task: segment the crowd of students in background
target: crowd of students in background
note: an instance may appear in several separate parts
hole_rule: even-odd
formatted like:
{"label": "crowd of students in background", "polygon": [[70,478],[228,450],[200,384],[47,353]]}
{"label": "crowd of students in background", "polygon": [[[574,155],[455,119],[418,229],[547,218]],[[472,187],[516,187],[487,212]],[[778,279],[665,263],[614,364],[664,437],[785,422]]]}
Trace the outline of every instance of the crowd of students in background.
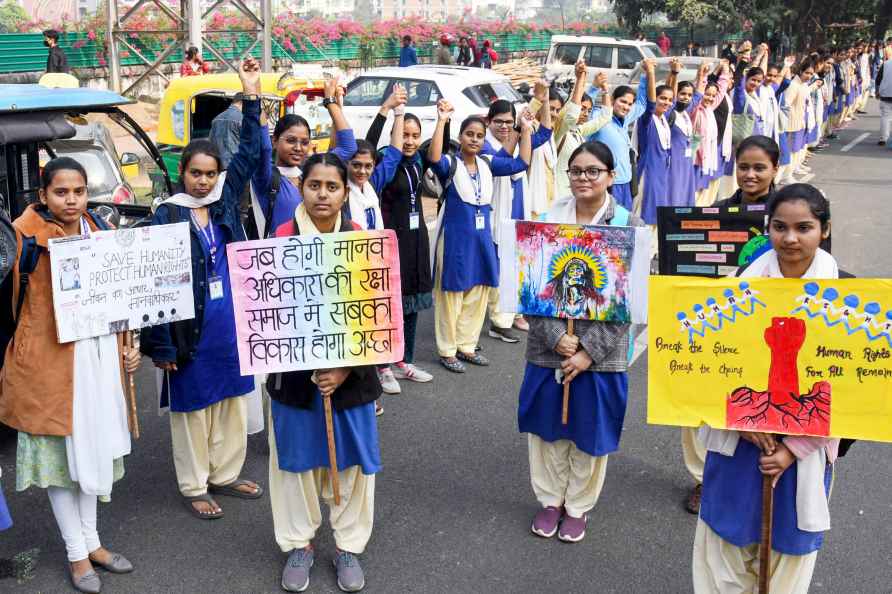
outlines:
{"label": "crowd of students in background", "polygon": [[[190,226],[196,319],[155,327],[143,334],[142,351],[158,369],[161,401],[168,406],[176,476],[185,509],[202,521],[225,516],[218,497],[261,498],[264,489],[241,475],[257,378],[240,376],[226,245],[249,238],[393,228],[398,239],[406,348],[403,360],[390,366],[341,368],[279,374],[268,379],[269,483],[275,540],[288,557],[280,582],[286,591],[306,590],[315,558],[312,541],[322,521],[319,499],[327,501],[337,549],[332,557],[342,590],[357,591],[366,583],[359,561],[373,530],[375,475],[381,467],[376,420],[381,392],[400,393],[400,382],[431,382],[433,375],[414,364],[418,314],[433,307],[436,349],[442,366],[455,374],[490,365],[478,342],[489,317],[488,336],[517,344],[517,331],[529,332],[518,413],[519,431],[527,433],[531,485],[541,507],[530,527],[539,536],[579,542],[604,483],[608,455],[618,450],[628,391],[629,324],[578,322],[573,334],[562,320],[516,316],[499,310],[497,229],[504,220],[535,219],[551,222],[631,226],[656,225],[656,207],[766,203],[772,246],[795,240],[801,247],[796,258],[772,249],[741,276],[838,277],[836,261],[818,246],[829,233],[829,204],[819,191],[795,179],[809,173],[807,160],[864,110],[878,68],[867,43],[815,51],[774,61],[766,45],[746,42],[725,59],[704,62],[690,80],[683,80],[681,63],[673,60],[667,80],[656,80],[655,61],[645,59],[638,89],[623,85],[611,89],[602,73],[588,91],[587,67],[576,64],[574,88],[566,99],[542,80],[525,110],[505,100],[494,101],[487,115],[452,123],[453,106],[441,99],[434,136],[423,152],[420,120],[406,109],[406,92],[396,84],[364,139],[357,140],[341,108],[343,90],[330,80],[323,91],[335,132],[329,152],[311,155],[310,125],[297,114],[280,117],[271,133],[260,108],[259,65],[250,59],[240,69],[244,90],[230,119],[240,120],[237,144],[194,140],[184,150],[180,167],[183,190],[157,207],[152,224],[187,222]],[[133,372],[139,356],[113,336],[62,345],[56,343],[47,253],[24,299],[20,328],[10,345],[0,380],[0,421],[19,430],[16,488],[45,487],[68,552],[72,584],[82,592],[98,592],[102,585],[94,565],[122,574],[133,570],[129,560],[102,547],[96,528],[96,501],[109,495],[130,449],[117,366],[99,365],[103,355]],[[688,503],[700,515],[693,557],[696,592],[745,591],[751,585],[760,473],[776,475],[785,494],[771,576],[777,592],[806,592],[825,530],[826,498],[799,505],[796,478],[783,470],[799,459],[799,472],[822,486],[833,466],[805,467],[814,455],[831,464],[839,453],[837,440],[781,440],[744,433],[741,441],[684,431],[684,458],[698,484]],[[46,238],[89,233],[106,227],[86,210],[88,172],[64,157],[44,167],[39,201],[15,222],[19,247],[28,232]],[[335,504],[329,485],[321,395],[334,398],[341,500]],[[428,171],[440,184],[437,222],[431,242],[422,196]],[[32,396],[46,361],[58,361],[63,380],[46,389],[40,407]],[[462,39],[455,61],[477,65],[488,50]],[[563,383],[573,392],[569,425],[559,422]],[[252,197],[247,226],[240,205],[246,186]],[[393,122],[386,148],[376,150],[389,115]],[[418,61],[408,37],[400,61]],[[104,435],[103,448],[82,438],[95,430]],[[734,517],[716,501],[735,497]],[[32,357],[21,354],[39,343],[45,351]],[[450,151],[453,126],[458,126],[458,148]],[[888,71],[879,95],[892,82]],[[802,518],[818,519],[804,529]]]}

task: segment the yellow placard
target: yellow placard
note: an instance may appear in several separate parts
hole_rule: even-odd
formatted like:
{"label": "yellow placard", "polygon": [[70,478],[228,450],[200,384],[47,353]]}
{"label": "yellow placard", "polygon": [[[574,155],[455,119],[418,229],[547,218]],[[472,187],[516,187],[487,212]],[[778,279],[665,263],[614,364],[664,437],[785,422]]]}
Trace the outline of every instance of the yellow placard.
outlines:
{"label": "yellow placard", "polygon": [[718,279],[671,276],[651,276],[649,286],[648,422],[655,424],[698,426],[790,434],[841,437],[892,442],[892,280],[864,279],[809,280],[805,279],[730,278]]}

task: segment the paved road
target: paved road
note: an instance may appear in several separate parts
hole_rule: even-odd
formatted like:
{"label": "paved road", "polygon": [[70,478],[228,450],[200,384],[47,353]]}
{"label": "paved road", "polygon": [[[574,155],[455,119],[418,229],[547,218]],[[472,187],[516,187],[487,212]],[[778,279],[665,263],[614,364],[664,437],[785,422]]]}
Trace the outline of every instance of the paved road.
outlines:
{"label": "paved road", "polygon": [[[529,534],[529,522],[537,507],[529,485],[525,438],[516,432],[516,399],[523,368],[523,345],[506,345],[484,337],[480,342],[494,366],[455,377],[435,364],[431,315],[424,315],[420,327],[419,363],[435,373],[434,383],[407,387],[403,395],[387,398],[380,426],[384,471],[378,476],[375,533],[364,558],[368,592],[532,592],[678,593],[690,591],[690,560],[695,520],[680,507],[691,483],[682,465],[678,429],[645,425],[646,353],[630,372],[630,402],[620,452],[611,457],[604,492],[590,519],[586,541],[573,545],[539,539]],[[144,368],[139,376],[143,433],[127,463],[127,476],[116,487],[112,504],[100,506],[100,531],[105,545],[125,553],[138,568],[134,575],[105,577],[106,592],[275,593],[284,557],[274,544],[268,497],[256,502],[222,500],[227,517],[217,522],[202,522],[189,517],[177,499],[167,424],[152,413],[150,369]],[[892,543],[892,452],[888,445],[858,443],[838,467],[832,502],[833,527],[820,554],[812,592],[892,593],[892,573],[888,552]],[[843,267],[859,275],[892,277],[888,254],[892,245],[889,217],[892,152],[875,147],[875,134],[842,154],[838,148],[878,126],[875,106],[828,151],[812,159],[816,183],[825,189],[833,204],[834,250]],[[41,549],[35,578],[23,584],[0,582],[3,592],[65,592],[67,587],[63,548],[43,490],[13,493],[14,443],[0,445],[5,489],[16,525],[0,536],[0,557],[34,547]],[[330,561],[333,542],[325,526],[317,539],[317,560],[311,592],[337,592]],[[252,438],[245,475],[266,483],[268,461],[257,438]]]}

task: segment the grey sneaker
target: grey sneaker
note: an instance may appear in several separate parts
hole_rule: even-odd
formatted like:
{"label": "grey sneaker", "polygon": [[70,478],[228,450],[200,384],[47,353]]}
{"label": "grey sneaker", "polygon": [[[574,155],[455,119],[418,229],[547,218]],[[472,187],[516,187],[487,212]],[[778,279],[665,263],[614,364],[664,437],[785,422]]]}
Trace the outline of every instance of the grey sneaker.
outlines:
{"label": "grey sneaker", "polygon": [[491,325],[489,329],[488,334],[491,338],[495,338],[503,341],[507,343],[516,343],[520,340],[511,328],[501,328]]}
{"label": "grey sneaker", "polygon": [[283,589],[290,592],[303,592],[308,588],[310,581],[310,570],[314,563],[314,550],[309,546],[303,549],[294,549],[289,556],[282,574],[282,580],[281,584]]}
{"label": "grey sneaker", "polygon": [[337,551],[337,556],[333,563],[336,569],[337,575],[337,582],[340,589],[345,592],[357,592],[363,589],[365,585],[365,581],[364,574],[358,559],[354,554],[343,551]]}

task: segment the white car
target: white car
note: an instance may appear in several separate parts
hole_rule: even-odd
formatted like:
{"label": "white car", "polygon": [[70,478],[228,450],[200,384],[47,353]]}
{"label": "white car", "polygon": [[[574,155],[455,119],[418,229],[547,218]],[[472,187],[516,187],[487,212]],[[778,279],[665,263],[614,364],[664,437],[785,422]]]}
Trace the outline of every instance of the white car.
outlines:
{"label": "white car", "polygon": [[605,71],[608,76],[608,82],[612,87],[622,84],[629,84],[631,72],[642,59],[662,57],[662,53],[656,44],[646,41],[624,40],[611,37],[556,35],[551,38],[551,45],[545,65],[545,75],[547,79],[556,81],[561,84],[573,83],[575,63],[582,58],[588,68],[589,83],[592,83],[597,72]]}
{"label": "white car", "polygon": [[[432,138],[437,119],[437,101],[443,97],[455,107],[450,130],[452,138],[457,140],[460,124],[466,117],[474,115],[486,116],[491,103],[499,99],[511,100],[519,109],[526,107],[523,98],[511,85],[510,79],[491,70],[459,66],[420,65],[409,67],[387,67],[371,69],[362,73],[348,84],[344,101],[344,113],[357,138],[364,138],[386,97],[390,95],[394,84],[402,84],[408,93],[407,112],[417,115],[422,125],[422,142]],[[379,147],[389,144],[390,116],[379,141]]]}

